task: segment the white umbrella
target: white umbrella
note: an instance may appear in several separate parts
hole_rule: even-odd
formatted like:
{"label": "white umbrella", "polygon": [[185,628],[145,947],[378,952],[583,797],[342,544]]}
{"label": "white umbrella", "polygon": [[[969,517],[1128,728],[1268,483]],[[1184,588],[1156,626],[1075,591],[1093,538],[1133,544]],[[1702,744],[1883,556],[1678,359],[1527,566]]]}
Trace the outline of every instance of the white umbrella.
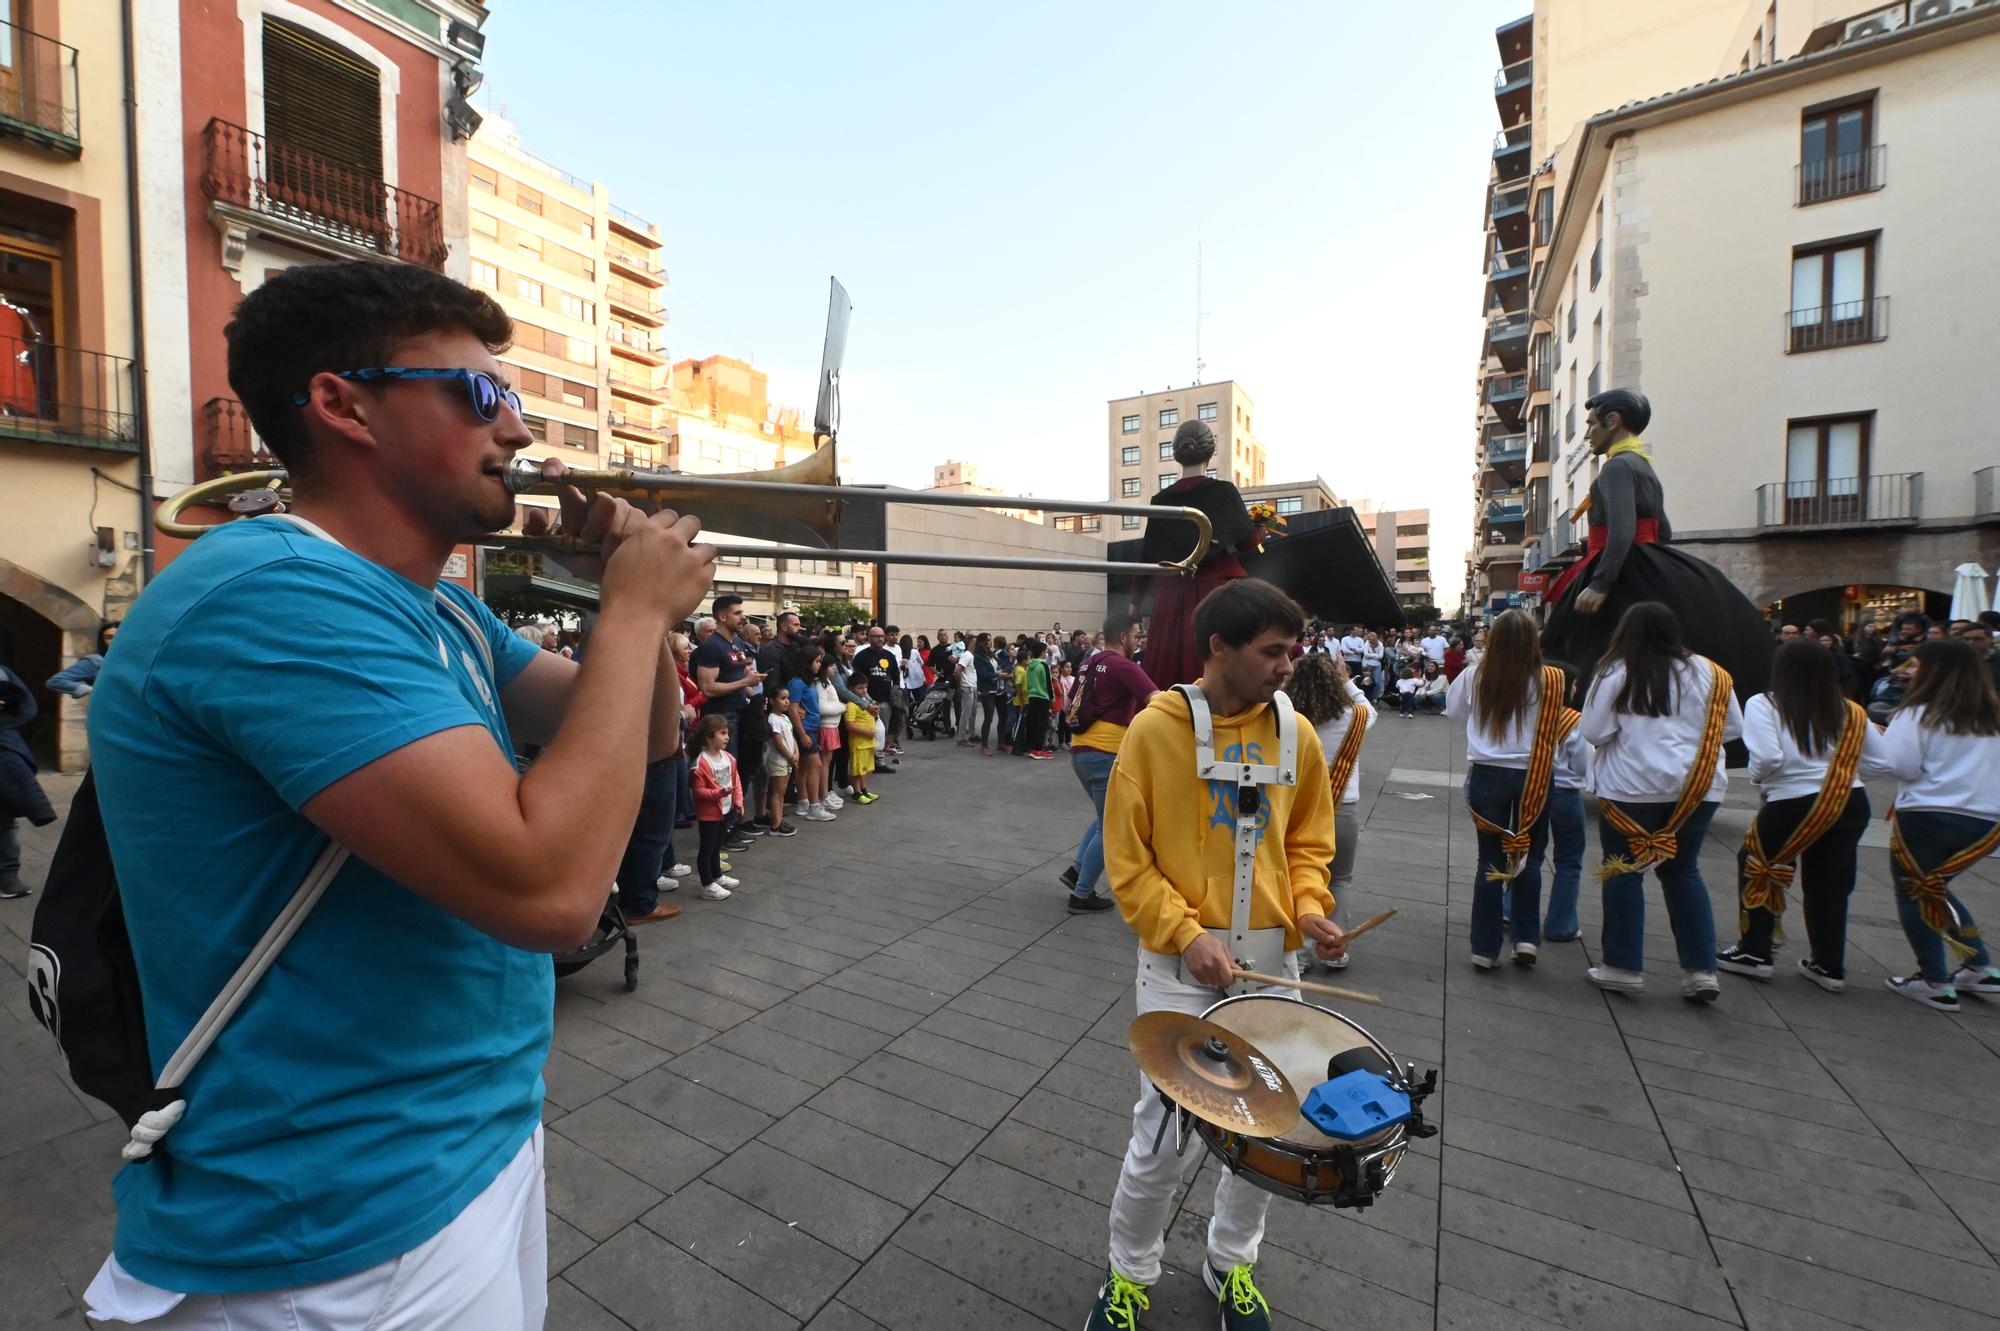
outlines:
{"label": "white umbrella", "polygon": [[1986,589],[1987,574],[1980,564],[1968,563],[1956,567],[1956,577],[1950,611],[1951,620],[1972,620],[1989,605]]}

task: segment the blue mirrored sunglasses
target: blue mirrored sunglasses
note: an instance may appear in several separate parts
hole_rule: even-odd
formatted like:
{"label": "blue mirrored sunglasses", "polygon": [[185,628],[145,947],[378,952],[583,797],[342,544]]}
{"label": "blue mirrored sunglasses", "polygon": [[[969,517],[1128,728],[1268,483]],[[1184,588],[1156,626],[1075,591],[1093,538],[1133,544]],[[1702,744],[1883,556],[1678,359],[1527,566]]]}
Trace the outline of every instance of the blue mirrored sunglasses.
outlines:
{"label": "blue mirrored sunglasses", "polygon": [[[522,408],[520,395],[512,389],[503,389],[493,377],[484,372],[458,368],[375,367],[336,372],[336,377],[362,383],[392,381],[423,380],[457,381],[467,400],[482,421],[490,422],[496,419],[503,401],[518,414]],[[293,395],[293,405],[302,407],[308,404],[309,394],[303,390]]]}

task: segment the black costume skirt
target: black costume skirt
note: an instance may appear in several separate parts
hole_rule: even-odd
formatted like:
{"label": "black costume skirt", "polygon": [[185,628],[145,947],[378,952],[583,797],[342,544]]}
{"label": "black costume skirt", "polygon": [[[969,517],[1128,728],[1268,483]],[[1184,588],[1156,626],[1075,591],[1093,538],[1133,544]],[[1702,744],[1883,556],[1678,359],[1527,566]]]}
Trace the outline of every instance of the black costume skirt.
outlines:
{"label": "black costume skirt", "polygon": [[1574,599],[1588,585],[1589,573],[1578,577],[1549,611],[1541,640],[1544,658],[1573,665],[1585,681],[1591,678],[1620,618],[1631,605],[1644,601],[1660,601],[1675,611],[1687,648],[1718,663],[1731,674],[1739,701],[1766,690],[1774,645],[1766,618],[1717,568],[1670,544],[1634,543],[1604,606],[1592,615],[1574,612]]}

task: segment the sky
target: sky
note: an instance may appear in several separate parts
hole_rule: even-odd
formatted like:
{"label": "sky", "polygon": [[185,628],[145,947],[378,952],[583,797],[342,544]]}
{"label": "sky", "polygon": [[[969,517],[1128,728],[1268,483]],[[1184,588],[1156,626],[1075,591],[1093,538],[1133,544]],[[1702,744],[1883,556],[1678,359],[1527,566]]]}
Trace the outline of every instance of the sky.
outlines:
{"label": "sky", "polygon": [[1328,0],[1297,4],[1025,3],[999,8],[935,4],[686,4],[673,0],[515,0],[492,7],[479,104],[503,112],[531,151],[609,187],[613,201],[662,225],[673,357],[742,356],[768,373],[774,400],[811,407],[831,274],[854,300],[839,433],[844,480],[925,486],[936,463],[971,460],[985,484],[1050,497],[1093,499],[1106,494],[1107,400],[1195,382],[1198,308],[1203,382],[1236,379],[1253,397],[1272,482],[1321,476],[1341,498],[1432,509],[1432,565],[1442,606],[1457,603],[1469,537],[1481,299],[1482,210],[1494,130],[1495,27],[1530,10],[1530,0],[1448,0],[1421,7]]}

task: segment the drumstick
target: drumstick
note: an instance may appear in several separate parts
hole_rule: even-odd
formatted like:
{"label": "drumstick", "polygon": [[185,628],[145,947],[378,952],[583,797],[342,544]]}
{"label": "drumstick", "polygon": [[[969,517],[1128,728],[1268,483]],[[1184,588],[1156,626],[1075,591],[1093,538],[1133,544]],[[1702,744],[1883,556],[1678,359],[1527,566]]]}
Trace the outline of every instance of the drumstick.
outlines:
{"label": "drumstick", "polygon": [[1348,989],[1237,968],[1235,972],[1238,979],[1295,989],[1316,994],[1379,1005],[1381,1001],[1378,996]]}
{"label": "drumstick", "polygon": [[1363,934],[1393,918],[1398,912],[1398,908],[1391,908],[1372,917],[1354,929],[1344,934],[1344,939],[1349,942]]}

